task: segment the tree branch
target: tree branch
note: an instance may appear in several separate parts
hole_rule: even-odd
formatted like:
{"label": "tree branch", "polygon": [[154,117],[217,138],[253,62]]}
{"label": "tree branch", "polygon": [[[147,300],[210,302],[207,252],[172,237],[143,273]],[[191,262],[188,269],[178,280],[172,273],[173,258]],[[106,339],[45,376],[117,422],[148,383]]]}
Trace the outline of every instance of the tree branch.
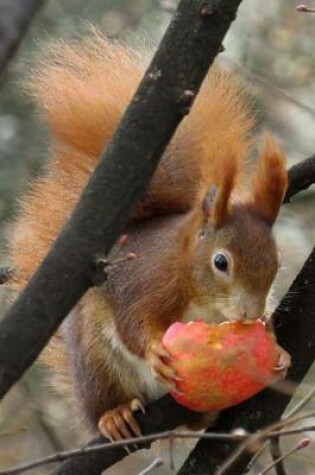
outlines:
{"label": "tree branch", "polygon": [[[229,26],[234,19],[241,0],[182,0],[171,22],[155,56],[102,159],[97,167],[71,217],[40,267],[0,324],[0,398],[4,395],[33,362],[44,347],[61,322],[89,287],[94,258],[97,254],[106,256],[127,222],[132,209],[143,194],[165,148],[198,91],[209,66],[213,62]],[[189,91],[190,103],[180,98],[188,97],[185,91]],[[106,209],[104,203],[110,204]]]}
{"label": "tree branch", "polygon": [[288,203],[294,195],[301,191],[305,190],[311,186],[315,181],[315,155],[312,156],[293,166],[289,170],[289,186],[286,195],[284,199],[284,203]]}
{"label": "tree branch", "polygon": [[9,61],[14,54],[23,38],[32,19],[44,2],[44,0],[0,0],[0,72],[2,73],[5,69]]}
{"label": "tree branch", "polygon": [[[267,442],[272,443],[279,440],[280,437],[301,434],[305,432],[315,432],[315,426],[311,425],[292,429],[274,430],[270,427],[263,431],[259,434],[255,433],[251,434],[246,432],[218,433],[209,432],[203,433],[199,431],[173,430],[169,430],[155,433],[150,435],[133,437],[129,439],[111,442],[107,441],[100,441],[100,443],[95,443],[76,449],[62,451],[27,462],[27,463],[3,470],[0,469],[0,475],[16,475],[45,465],[71,459],[76,456],[80,467],[84,462],[81,457],[91,456],[92,453],[104,452],[124,447],[128,447],[128,454],[125,452],[124,456],[128,455],[132,450],[132,445],[136,451],[135,446],[146,448],[154,441],[169,439],[171,452],[172,441],[180,439],[196,439],[219,440],[223,442],[227,440],[244,441],[249,444],[253,441],[260,440],[264,447]],[[85,473],[94,473],[93,467],[84,465]],[[277,458],[274,461],[274,465],[278,465],[282,454],[275,454]],[[303,437],[303,449],[311,439]],[[293,421],[286,421],[281,424],[292,424]],[[109,457],[107,463],[109,465],[111,457]],[[171,459],[171,466],[175,464]],[[172,454],[170,452],[170,458],[172,459]],[[83,468],[79,468],[80,473]],[[64,464],[63,469],[66,469]]]}

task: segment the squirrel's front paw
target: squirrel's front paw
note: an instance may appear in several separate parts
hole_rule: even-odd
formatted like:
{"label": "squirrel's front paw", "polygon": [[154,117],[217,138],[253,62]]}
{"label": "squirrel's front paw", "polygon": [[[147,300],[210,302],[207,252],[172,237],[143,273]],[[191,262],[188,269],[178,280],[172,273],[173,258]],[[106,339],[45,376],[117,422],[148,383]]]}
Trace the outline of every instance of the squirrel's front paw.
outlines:
{"label": "squirrel's front paw", "polygon": [[288,370],[291,365],[291,357],[288,352],[285,351],[281,346],[277,345],[279,355],[277,364],[274,370],[281,379],[285,379],[287,375]]}
{"label": "squirrel's front paw", "polygon": [[141,436],[141,430],[137,422],[132,413],[137,410],[141,410],[144,414],[145,410],[143,404],[139,399],[133,399],[130,403],[119,405],[115,409],[107,411],[99,420],[98,427],[102,435],[108,438],[112,441],[127,439],[137,436]]}
{"label": "squirrel's front paw", "polygon": [[147,360],[150,366],[153,376],[160,382],[170,390],[177,391],[176,385],[176,381],[180,380],[172,366],[172,357],[163,344],[161,340],[155,340],[151,345],[147,353]]}

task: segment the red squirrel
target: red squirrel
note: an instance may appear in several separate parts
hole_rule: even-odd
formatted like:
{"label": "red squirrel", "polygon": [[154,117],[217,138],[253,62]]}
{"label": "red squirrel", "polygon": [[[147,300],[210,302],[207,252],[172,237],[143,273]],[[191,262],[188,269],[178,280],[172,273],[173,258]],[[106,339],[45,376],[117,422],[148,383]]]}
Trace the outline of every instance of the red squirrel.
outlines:
{"label": "red squirrel", "polygon": [[[144,197],[135,209],[125,230],[128,240],[122,251],[136,254],[135,260],[117,262],[107,268],[108,278],[102,285],[91,288],[68,316],[44,352],[44,359],[56,372],[58,385],[71,396],[93,434],[98,431],[114,440],[141,433],[133,412],[176,386],[176,374],[160,337],[173,322],[203,318],[210,322],[220,322],[231,319],[255,319],[264,315],[267,297],[278,267],[278,251],[271,231],[287,187],[287,175],[284,154],[268,134],[258,134],[255,115],[247,87],[234,71],[216,64],[211,67],[190,112],[179,127],[164,154]],[[12,284],[18,289],[22,288],[40,263],[71,211],[102,152],[110,140],[145,71],[145,64],[139,53],[94,33],[91,37],[71,43],[54,42],[30,76],[26,88],[38,104],[51,134],[50,156],[45,174],[32,183],[29,191],[21,201],[21,209],[12,228],[10,243],[11,264],[16,270]],[[289,363],[289,356],[279,347],[279,374]],[[249,168],[248,161],[256,154],[259,158],[255,170]],[[122,254],[119,244],[114,252]]]}

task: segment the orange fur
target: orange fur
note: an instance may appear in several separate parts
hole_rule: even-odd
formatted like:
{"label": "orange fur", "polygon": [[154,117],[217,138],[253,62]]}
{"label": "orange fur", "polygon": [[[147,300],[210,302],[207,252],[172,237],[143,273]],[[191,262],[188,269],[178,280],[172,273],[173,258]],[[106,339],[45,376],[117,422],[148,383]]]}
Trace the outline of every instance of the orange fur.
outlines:
{"label": "orange fur", "polygon": [[225,170],[223,168],[221,171],[221,175],[219,181],[222,184],[218,191],[213,204],[213,208],[211,214],[211,221],[215,228],[220,228],[226,221],[228,217],[229,213],[229,201],[235,185],[235,182],[238,171],[237,167],[238,163],[237,159],[232,156],[228,166]]}
{"label": "orange fur", "polygon": [[287,188],[288,182],[287,172],[285,168],[286,158],[284,154],[275,143],[270,135],[265,134],[264,142],[257,171],[253,181],[253,195],[251,201],[251,205],[258,214],[272,226],[277,216]]}
{"label": "orange fur", "polygon": [[[135,52],[120,45],[109,41],[97,33],[84,40],[68,44],[62,41],[57,41],[45,47],[45,54],[31,74],[26,84],[26,89],[39,105],[55,139],[59,142],[68,146],[90,158],[92,166],[110,139],[144,72],[144,66],[142,60]],[[78,157],[73,158],[74,162],[61,156],[57,159],[59,167],[71,165],[78,166]]]}

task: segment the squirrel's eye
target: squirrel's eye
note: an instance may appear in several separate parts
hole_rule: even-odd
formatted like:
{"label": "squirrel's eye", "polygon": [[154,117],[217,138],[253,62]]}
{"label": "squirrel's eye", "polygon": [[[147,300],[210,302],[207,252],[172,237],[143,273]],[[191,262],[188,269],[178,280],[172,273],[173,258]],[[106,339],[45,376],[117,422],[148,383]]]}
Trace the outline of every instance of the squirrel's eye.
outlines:
{"label": "squirrel's eye", "polygon": [[228,262],[227,258],[224,254],[220,253],[216,253],[213,259],[213,263],[216,268],[217,269],[222,272],[227,272],[228,270]]}

